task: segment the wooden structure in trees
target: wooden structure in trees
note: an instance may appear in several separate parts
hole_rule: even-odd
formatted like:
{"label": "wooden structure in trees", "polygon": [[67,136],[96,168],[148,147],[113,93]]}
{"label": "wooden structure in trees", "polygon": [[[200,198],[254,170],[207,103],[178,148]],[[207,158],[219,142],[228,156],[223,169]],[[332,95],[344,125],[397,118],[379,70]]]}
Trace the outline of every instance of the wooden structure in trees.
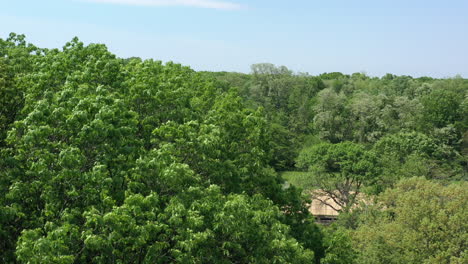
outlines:
{"label": "wooden structure in trees", "polygon": [[312,202],[310,205],[309,210],[316,219],[317,223],[329,224],[337,219],[339,213],[335,210],[333,208],[341,209],[341,207],[329,197],[325,194],[315,192],[312,197]]}
{"label": "wooden structure in trees", "polygon": [[[316,190],[311,193],[311,197],[312,201],[310,205],[309,210],[314,217],[315,217],[317,222],[324,224],[329,224],[336,220],[342,208],[339,204],[334,201],[327,193],[321,190]],[[362,203],[369,204],[371,200],[363,194],[359,193],[356,198],[358,203]],[[357,205],[352,206],[351,210],[357,206]]]}

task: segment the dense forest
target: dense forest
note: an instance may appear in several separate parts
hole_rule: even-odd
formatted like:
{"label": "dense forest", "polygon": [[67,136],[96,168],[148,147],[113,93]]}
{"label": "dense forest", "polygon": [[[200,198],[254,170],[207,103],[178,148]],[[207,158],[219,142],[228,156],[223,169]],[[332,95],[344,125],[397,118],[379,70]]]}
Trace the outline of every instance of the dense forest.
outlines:
{"label": "dense forest", "polygon": [[[271,64],[254,64],[250,74],[225,72],[198,72],[179,64],[136,58],[119,58],[101,44],[85,45],[76,38],[60,49],[44,49],[27,42],[24,36],[11,33],[8,39],[0,39],[0,263],[320,263],[324,264],[367,263],[468,263],[468,80],[460,77],[441,79],[388,75],[379,78],[360,73],[349,75],[336,72],[314,76]],[[331,225],[317,224],[308,207],[317,190],[329,196],[337,205],[338,219]]]}

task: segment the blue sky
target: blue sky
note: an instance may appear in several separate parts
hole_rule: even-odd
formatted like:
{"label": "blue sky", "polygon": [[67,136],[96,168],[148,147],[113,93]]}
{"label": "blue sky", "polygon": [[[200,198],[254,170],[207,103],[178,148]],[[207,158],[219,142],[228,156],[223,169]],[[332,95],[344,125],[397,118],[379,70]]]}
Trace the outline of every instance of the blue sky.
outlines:
{"label": "blue sky", "polygon": [[401,75],[445,77],[452,77],[458,74],[468,78],[468,1],[464,0],[320,0],[291,0],[287,1],[269,0],[59,0],[0,0],[0,38],[6,38],[10,32],[25,34],[30,42],[42,47],[61,47],[76,35],[86,43],[94,42],[105,43],[111,51],[122,57],[136,56],[178,62],[198,70],[229,71],[249,72],[252,63],[268,62],[285,66],[297,72],[308,72],[312,74],[335,71],[347,73],[365,72],[373,76],[380,76],[388,72]]}

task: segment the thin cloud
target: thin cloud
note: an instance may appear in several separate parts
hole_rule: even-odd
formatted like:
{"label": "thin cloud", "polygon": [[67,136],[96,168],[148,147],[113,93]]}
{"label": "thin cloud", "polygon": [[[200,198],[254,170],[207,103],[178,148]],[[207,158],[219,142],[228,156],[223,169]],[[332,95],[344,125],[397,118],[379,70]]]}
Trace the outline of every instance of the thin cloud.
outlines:
{"label": "thin cloud", "polygon": [[193,7],[214,9],[227,10],[238,10],[243,8],[243,6],[232,2],[213,0],[84,0],[84,1],[97,3],[114,4],[124,5],[143,6],[178,6]]}

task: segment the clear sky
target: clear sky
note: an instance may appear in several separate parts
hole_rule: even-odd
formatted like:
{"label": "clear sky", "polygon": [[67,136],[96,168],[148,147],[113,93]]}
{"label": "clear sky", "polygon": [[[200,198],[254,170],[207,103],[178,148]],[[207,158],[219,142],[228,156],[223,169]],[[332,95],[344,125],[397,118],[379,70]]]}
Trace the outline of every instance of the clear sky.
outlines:
{"label": "clear sky", "polygon": [[76,35],[86,43],[94,42],[105,43],[111,51],[122,57],[136,56],[178,62],[198,70],[249,72],[252,63],[268,62],[285,66],[297,72],[319,73],[337,71],[346,73],[365,72],[373,76],[380,76],[388,72],[400,75],[452,77],[458,74],[468,78],[468,0],[266,0],[36,0],[0,0],[0,38],[6,38],[10,32],[24,33],[29,41],[39,46],[48,48],[61,47]]}

